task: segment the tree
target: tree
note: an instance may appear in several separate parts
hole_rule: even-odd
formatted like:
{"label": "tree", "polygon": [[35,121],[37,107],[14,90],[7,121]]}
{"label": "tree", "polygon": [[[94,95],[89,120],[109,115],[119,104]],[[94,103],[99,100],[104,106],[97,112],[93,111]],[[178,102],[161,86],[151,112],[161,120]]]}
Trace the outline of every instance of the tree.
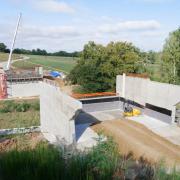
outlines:
{"label": "tree", "polygon": [[74,68],[70,73],[69,78],[74,84],[76,83],[82,86],[86,91],[91,92],[100,92],[115,89],[115,85],[116,75],[124,73],[131,73],[138,72],[139,68],[142,64],[138,62],[141,60],[140,53],[139,49],[134,46],[130,43],[124,42],[110,43],[105,47],[101,45],[90,42],[84,46],[84,49],[81,54],[80,59],[77,64]]}
{"label": "tree", "polygon": [[147,54],[147,59],[148,63],[154,64],[157,60],[157,53],[151,50],[151,52],[150,50]]}
{"label": "tree", "polygon": [[0,43],[0,52],[5,52],[7,47],[6,46],[4,43]]}
{"label": "tree", "polygon": [[170,83],[180,84],[180,28],[177,29],[177,30],[169,34],[169,36],[167,39],[163,49],[163,57],[162,55],[163,61],[164,73],[165,81],[169,82]]}

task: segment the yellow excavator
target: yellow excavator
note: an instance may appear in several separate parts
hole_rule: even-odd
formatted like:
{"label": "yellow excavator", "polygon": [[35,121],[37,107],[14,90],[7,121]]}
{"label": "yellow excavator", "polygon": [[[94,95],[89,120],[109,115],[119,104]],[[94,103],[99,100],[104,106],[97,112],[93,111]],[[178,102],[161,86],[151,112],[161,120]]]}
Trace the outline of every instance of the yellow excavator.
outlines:
{"label": "yellow excavator", "polygon": [[123,106],[124,113],[122,114],[126,117],[128,117],[137,116],[141,114],[141,111],[139,109],[131,107],[128,100],[125,100]]}

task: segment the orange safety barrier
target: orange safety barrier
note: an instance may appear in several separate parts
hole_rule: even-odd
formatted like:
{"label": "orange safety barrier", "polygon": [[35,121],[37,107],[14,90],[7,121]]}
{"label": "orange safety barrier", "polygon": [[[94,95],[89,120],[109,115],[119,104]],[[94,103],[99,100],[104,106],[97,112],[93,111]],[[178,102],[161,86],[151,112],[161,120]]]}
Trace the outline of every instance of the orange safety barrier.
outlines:
{"label": "orange safety barrier", "polygon": [[98,92],[96,93],[91,93],[83,94],[75,93],[71,95],[72,97],[76,99],[89,98],[97,97],[110,96],[114,96],[117,94],[113,92]]}

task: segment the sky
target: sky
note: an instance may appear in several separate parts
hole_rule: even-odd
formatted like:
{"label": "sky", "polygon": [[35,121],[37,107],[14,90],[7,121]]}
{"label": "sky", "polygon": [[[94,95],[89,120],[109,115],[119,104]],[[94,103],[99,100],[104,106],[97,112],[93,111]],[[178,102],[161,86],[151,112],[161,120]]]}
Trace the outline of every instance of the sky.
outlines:
{"label": "sky", "polygon": [[10,48],[19,13],[22,12],[22,17],[15,46],[15,48],[35,49],[38,48],[45,49],[50,52],[64,50],[69,52],[82,50],[84,45],[89,41],[93,41],[105,45],[112,41],[124,41],[131,42],[140,49],[144,51],[152,50],[157,51],[161,50],[169,33],[180,27],[180,0],[0,0],[0,42],[4,42]]}

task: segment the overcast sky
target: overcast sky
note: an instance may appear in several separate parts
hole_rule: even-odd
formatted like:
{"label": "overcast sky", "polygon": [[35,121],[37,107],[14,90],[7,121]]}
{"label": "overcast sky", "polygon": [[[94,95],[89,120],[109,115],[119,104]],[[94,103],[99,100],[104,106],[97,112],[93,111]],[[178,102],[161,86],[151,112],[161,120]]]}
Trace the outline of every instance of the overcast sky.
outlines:
{"label": "overcast sky", "polygon": [[38,48],[45,49],[52,52],[60,50],[73,51],[82,49],[85,43],[89,41],[94,41],[98,43],[106,44],[111,41],[126,41],[131,42],[143,50],[161,50],[169,32],[170,32],[176,29],[180,26],[180,0],[63,0],[65,1],[57,0],[1,0],[0,5],[0,42],[4,42],[10,47],[19,12],[22,12],[22,20],[20,26],[16,43],[16,47],[29,49]]}

